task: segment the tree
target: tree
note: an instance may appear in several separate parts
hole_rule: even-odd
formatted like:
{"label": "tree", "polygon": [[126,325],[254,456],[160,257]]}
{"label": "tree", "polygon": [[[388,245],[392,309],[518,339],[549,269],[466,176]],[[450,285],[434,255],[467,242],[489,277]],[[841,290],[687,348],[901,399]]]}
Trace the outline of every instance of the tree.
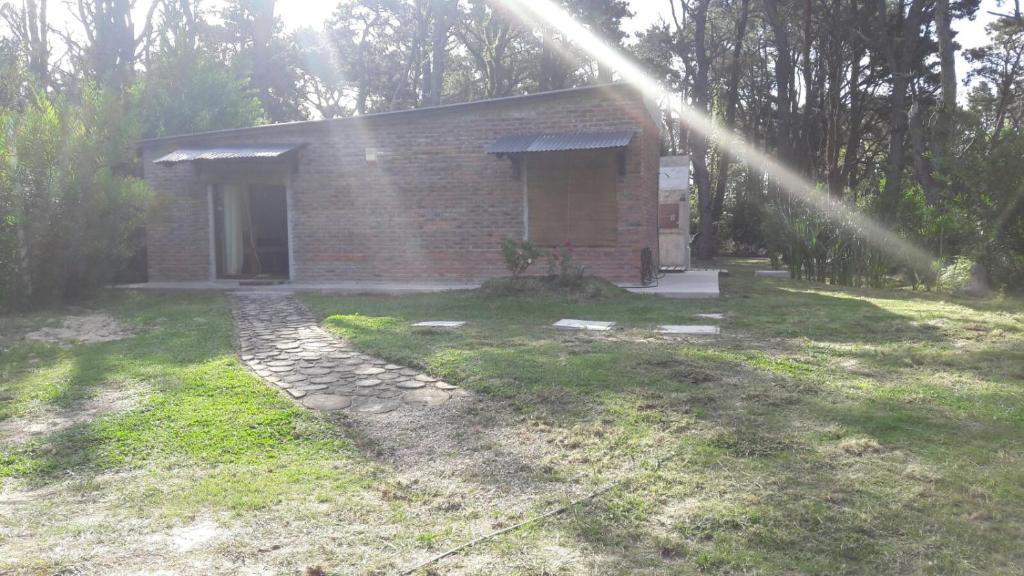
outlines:
{"label": "tree", "polygon": [[230,0],[220,13],[224,23],[214,31],[214,38],[223,54],[224,61],[236,67],[238,76],[247,79],[248,86],[254,90],[271,122],[283,122],[303,119],[307,117],[306,111],[302,105],[303,98],[300,88],[298,48],[284,36],[281,22],[275,15],[275,0]]}
{"label": "tree", "polygon": [[45,91],[49,89],[51,83],[49,30],[47,0],[23,0],[21,8],[16,8],[14,4],[6,3],[0,6],[0,17],[14,34],[15,42],[9,44],[8,49],[20,46],[27,55],[29,72],[37,88]]}
{"label": "tree", "polygon": [[529,41],[528,31],[510,14],[498,8],[490,6],[485,0],[470,0],[461,22],[455,29],[455,36],[470,55],[471,77],[466,80],[472,85],[463,87],[462,91],[470,98],[476,95],[485,98],[508,96],[522,89],[525,54],[529,49],[527,45]]}
{"label": "tree", "polygon": [[338,60],[338,53],[331,44],[326,34],[309,28],[303,28],[293,32],[293,39],[298,49],[298,69],[302,94],[306,105],[313,108],[321,118],[332,118],[349,116],[354,112],[350,103],[353,93],[351,84],[343,72],[346,66]]}
{"label": "tree", "polygon": [[[996,144],[1003,137],[1006,130],[1017,133],[1021,130],[1022,103],[1024,103],[1024,18],[1002,18],[990,26],[993,41],[985,46],[967,51],[966,56],[967,60],[974,64],[974,69],[968,75],[969,80],[983,80],[982,91],[972,96],[974,110],[992,118],[990,128]],[[983,94],[994,97],[993,105],[989,107],[978,106],[983,99]]]}
{"label": "tree", "polygon": [[[713,209],[714,201],[708,164],[709,142],[708,134],[709,128],[691,133],[690,141],[691,159],[694,183],[697,190],[700,219],[700,230],[697,247],[697,258],[710,259],[714,252],[714,224]],[[695,0],[692,5],[686,0],[680,0],[680,4],[686,16],[693,20],[693,38],[692,42],[693,66],[693,81],[691,97],[694,109],[706,116],[710,116],[710,78],[711,58],[708,52],[707,41],[707,23],[710,0]],[[682,23],[677,19],[677,28],[682,28]]]}
{"label": "tree", "polygon": [[204,50],[183,47],[163,51],[154,57],[148,70],[143,73],[131,91],[133,106],[139,122],[140,133],[144,138],[258,125],[266,121],[260,101],[245,79],[237,77],[232,70],[223,66],[214,55]]}
{"label": "tree", "polygon": [[0,221],[0,308],[28,307],[82,296],[114,278],[125,259],[136,249],[135,241],[149,197],[145,183],[125,173],[121,161],[129,156],[135,134],[130,122],[124,122],[119,95],[88,87],[80,104],[72,104],[40,94],[20,111],[7,110],[0,114],[0,202],[5,217]]}
{"label": "tree", "polygon": [[77,0],[77,17],[85,35],[86,43],[83,47],[66,34],[64,39],[71,43],[83,65],[91,74],[93,79],[100,85],[112,87],[116,93],[130,85],[134,79],[136,62],[140,54],[148,49],[153,37],[153,18],[159,2],[151,1],[145,16],[142,28],[137,34],[133,13],[138,0]]}

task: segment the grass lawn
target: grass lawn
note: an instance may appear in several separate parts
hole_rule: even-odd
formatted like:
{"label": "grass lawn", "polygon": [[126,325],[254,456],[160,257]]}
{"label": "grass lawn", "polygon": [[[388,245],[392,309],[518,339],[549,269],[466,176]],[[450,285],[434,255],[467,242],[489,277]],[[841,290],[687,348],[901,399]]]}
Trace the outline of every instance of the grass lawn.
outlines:
{"label": "grass lawn", "polygon": [[[304,411],[242,370],[232,351],[228,300],[223,295],[121,295],[94,303],[137,333],[126,340],[69,347],[28,343],[18,336],[48,320],[45,315],[0,320],[0,574],[107,573],[297,573],[312,563],[338,574],[387,573],[560,504],[572,486],[588,490],[616,480],[615,489],[565,514],[491,541],[434,566],[435,574],[600,574],[809,573],[1020,574],[1024,559],[1024,306],[1015,300],[962,300],[905,291],[855,290],[751,277],[757,262],[734,260],[719,300],[677,301],[625,294],[596,301],[574,301],[547,295],[493,297],[474,292],[399,297],[301,296],[327,326],[366,352],[425,369],[513,412],[525,436],[544,446],[542,461],[521,463],[555,490],[522,508],[470,499],[411,481],[374,455],[366,437],[343,416],[323,417]],[[662,338],[649,330],[656,324],[715,323],[695,317],[702,312],[725,312],[720,337]],[[556,332],[548,325],[566,317],[617,321],[622,328],[609,334]],[[467,327],[448,333],[414,333],[408,324],[427,319],[467,319]],[[25,435],[38,422],[60,422],[50,433]]]}

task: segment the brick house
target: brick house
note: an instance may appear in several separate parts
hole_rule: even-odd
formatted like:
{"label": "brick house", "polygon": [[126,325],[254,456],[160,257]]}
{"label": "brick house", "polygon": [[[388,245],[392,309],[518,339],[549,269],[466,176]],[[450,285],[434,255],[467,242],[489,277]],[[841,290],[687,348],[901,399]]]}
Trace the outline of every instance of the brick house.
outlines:
{"label": "brick house", "polygon": [[[304,283],[403,281],[477,281],[507,274],[499,247],[505,238],[528,238],[543,246],[573,243],[576,258],[591,273],[619,282],[638,283],[644,247],[658,255],[658,186],[660,139],[655,113],[643,96],[629,85],[615,84],[332,120],[299,122],[144,140],[139,144],[146,178],[158,198],[147,225],[148,269],[150,282],[185,282],[256,278],[279,278]],[[543,272],[543,262],[530,272]]]}

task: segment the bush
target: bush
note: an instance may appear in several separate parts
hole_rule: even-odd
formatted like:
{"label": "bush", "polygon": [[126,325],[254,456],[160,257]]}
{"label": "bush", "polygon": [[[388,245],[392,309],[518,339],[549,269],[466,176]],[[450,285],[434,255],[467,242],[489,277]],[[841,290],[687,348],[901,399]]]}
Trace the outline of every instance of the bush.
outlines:
{"label": "bush", "polygon": [[548,258],[548,276],[564,285],[568,286],[580,283],[584,277],[585,273],[585,267],[574,264],[573,254],[574,250],[571,242],[566,241],[561,247],[551,249]]}
{"label": "bush", "polygon": [[864,232],[837,203],[835,210],[828,213],[790,207],[769,206],[763,218],[764,234],[773,266],[777,266],[779,257],[789,268],[791,277],[848,286],[864,286],[881,287],[891,266],[891,256],[881,249],[868,243]]}
{"label": "bush", "polygon": [[527,240],[522,240],[506,239],[502,245],[502,252],[506,267],[510,272],[514,278],[517,278],[528,269],[531,264],[540,256],[541,252],[533,243]]}
{"label": "bush", "polygon": [[482,293],[492,297],[504,297],[537,294],[557,295],[577,300],[599,300],[625,294],[626,290],[604,279],[592,276],[581,277],[578,281],[568,284],[562,281],[559,276],[548,276],[546,277],[507,278],[496,278],[485,281],[480,289]]}
{"label": "bush", "polygon": [[958,292],[964,290],[970,285],[972,274],[975,264],[970,258],[957,256],[949,262],[939,266],[939,272],[937,276],[937,289],[948,292]]}
{"label": "bush", "polygon": [[143,181],[130,175],[135,134],[130,123],[125,121],[121,102],[93,89],[86,89],[81,105],[70,105],[60,99],[52,100],[41,94],[22,110],[0,111],[0,207],[4,216],[0,223],[0,308],[26,308],[83,296],[98,286],[110,282],[139,247],[139,233],[150,195]]}

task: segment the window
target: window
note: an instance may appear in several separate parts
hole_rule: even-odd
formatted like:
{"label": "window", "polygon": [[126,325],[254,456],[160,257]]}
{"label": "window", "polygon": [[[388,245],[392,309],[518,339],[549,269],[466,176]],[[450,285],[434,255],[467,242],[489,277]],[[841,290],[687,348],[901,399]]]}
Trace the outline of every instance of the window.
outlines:
{"label": "window", "polygon": [[580,246],[612,246],[617,240],[618,206],[617,200],[618,160],[615,149],[595,151],[576,151],[530,154],[526,161],[527,214],[528,238],[540,245],[561,245],[567,241]]}

